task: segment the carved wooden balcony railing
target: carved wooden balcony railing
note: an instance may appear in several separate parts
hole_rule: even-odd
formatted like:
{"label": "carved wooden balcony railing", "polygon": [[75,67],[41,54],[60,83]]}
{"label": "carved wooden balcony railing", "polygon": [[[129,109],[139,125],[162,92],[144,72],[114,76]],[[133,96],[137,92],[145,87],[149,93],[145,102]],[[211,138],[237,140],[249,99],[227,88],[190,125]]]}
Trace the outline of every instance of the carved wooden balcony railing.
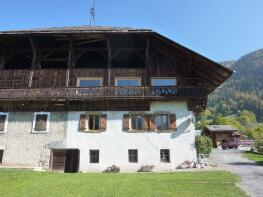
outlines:
{"label": "carved wooden balcony railing", "polygon": [[204,98],[207,94],[207,90],[203,87],[198,86],[186,87],[168,86],[166,87],[162,86],[160,87],[66,87],[61,87],[39,88],[30,88],[8,89],[0,89],[0,100],[57,100],[61,99],[70,100],[81,100],[120,99],[148,99],[157,100],[161,99],[192,98]]}

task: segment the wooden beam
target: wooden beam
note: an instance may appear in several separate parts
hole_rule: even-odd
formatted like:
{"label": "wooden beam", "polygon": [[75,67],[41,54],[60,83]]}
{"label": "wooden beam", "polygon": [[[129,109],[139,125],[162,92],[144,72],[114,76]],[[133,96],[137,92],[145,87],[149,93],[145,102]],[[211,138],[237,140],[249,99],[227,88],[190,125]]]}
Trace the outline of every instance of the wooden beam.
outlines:
{"label": "wooden beam", "polygon": [[111,70],[112,64],[111,66],[112,58],[112,53],[111,49],[112,51],[111,46],[110,39],[107,39],[107,43],[108,57],[108,61],[107,65],[108,71],[108,86],[111,86]]}
{"label": "wooden beam", "polygon": [[145,58],[145,70],[146,70],[145,74],[145,78],[147,81],[146,80],[146,85],[150,86],[151,82],[150,81],[151,70],[150,59],[150,40],[148,37],[146,43]]}
{"label": "wooden beam", "polygon": [[37,50],[36,41],[31,38],[30,37],[30,41],[32,52],[32,56],[31,69],[35,69],[36,68],[37,60],[38,56],[37,58]]}

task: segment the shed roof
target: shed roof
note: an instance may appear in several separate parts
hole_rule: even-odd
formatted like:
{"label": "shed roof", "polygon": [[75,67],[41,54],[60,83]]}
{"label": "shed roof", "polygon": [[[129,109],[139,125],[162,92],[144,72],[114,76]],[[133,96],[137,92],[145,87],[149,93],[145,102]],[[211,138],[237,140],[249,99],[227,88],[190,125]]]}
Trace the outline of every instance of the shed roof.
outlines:
{"label": "shed roof", "polygon": [[229,132],[237,131],[239,130],[235,128],[230,125],[209,125],[204,128],[207,128],[209,131],[214,132],[226,132],[230,131]]}

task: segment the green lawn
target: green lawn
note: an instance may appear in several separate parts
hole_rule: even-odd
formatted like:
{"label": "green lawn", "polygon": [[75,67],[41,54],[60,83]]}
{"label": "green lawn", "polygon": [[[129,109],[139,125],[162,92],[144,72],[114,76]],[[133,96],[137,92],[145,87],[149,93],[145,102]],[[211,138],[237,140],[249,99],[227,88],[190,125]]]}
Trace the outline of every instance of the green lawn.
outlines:
{"label": "green lawn", "polygon": [[188,196],[192,197],[194,196],[221,197],[228,196],[239,197],[246,196],[236,185],[239,179],[234,175],[225,171],[182,172],[174,173],[157,173],[111,174],[102,173],[94,174],[67,174],[47,172],[35,172],[24,170],[8,170],[2,169],[0,172],[0,196],[6,197],[11,196],[27,197],[34,196],[38,197],[45,196],[57,196],[62,197],[71,196],[100,197],[128,197],[132,196],[141,197],[164,197],[177,196],[181,197]]}
{"label": "green lawn", "polygon": [[261,154],[251,152],[247,151],[242,153],[244,154],[243,155],[249,159],[250,160],[254,161],[260,165],[263,165],[263,155]]}

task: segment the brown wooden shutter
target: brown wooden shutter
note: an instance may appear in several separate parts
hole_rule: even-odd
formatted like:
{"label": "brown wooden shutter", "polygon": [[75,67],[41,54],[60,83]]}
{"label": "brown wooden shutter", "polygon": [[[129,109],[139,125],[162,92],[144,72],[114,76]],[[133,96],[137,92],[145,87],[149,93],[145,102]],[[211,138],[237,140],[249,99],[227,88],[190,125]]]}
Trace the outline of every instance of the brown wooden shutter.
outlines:
{"label": "brown wooden shutter", "polygon": [[107,114],[104,114],[100,115],[100,130],[105,131],[107,127]]}
{"label": "brown wooden shutter", "polygon": [[47,119],[48,115],[44,114],[37,114],[36,116],[35,127],[35,131],[46,131],[47,127]]}
{"label": "brown wooden shutter", "polygon": [[170,114],[169,114],[170,128],[172,130],[176,130],[176,114],[172,113]]}
{"label": "brown wooden shutter", "polygon": [[129,125],[130,115],[128,114],[124,114],[123,117],[123,130],[129,130],[129,127],[130,123]]}
{"label": "brown wooden shutter", "polygon": [[150,130],[150,119],[151,115],[149,114],[145,114],[143,117],[143,122],[144,120],[143,125],[143,129],[146,130]]}
{"label": "brown wooden shutter", "polygon": [[6,118],[6,115],[0,115],[0,131],[4,131]]}
{"label": "brown wooden shutter", "polygon": [[86,125],[87,119],[87,115],[86,114],[82,114],[80,115],[79,126],[79,130],[83,131],[86,130],[86,126],[88,125]]}
{"label": "brown wooden shutter", "polygon": [[156,129],[156,121],[155,116],[156,115],[152,114],[150,116],[150,129],[151,131],[155,131]]}

